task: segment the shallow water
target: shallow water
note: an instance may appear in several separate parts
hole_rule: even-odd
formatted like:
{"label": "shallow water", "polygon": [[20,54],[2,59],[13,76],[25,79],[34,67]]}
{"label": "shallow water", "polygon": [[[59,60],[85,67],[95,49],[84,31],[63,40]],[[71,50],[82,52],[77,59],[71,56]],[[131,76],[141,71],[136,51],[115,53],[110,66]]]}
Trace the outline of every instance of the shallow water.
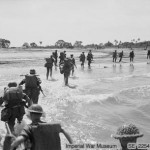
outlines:
{"label": "shallow water", "polygon": [[[111,56],[106,53],[102,53],[98,51],[93,52],[95,58],[90,70],[88,67],[86,62],[84,70],[81,67],[78,58],[82,50],[66,50],[68,57],[72,52],[76,58],[77,68],[75,71],[75,76],[69,78],[70,87],[65,87],[63,83],[63,75],[59,73],[59,67],[56,71],[53,67],[53,80],[46,80],[46,70],[44,67],[44,58],[49,56],[53,50],[31,50],[1,50],[0,61],[0,94],[3,94],[3,88],[7,85],[9,81],[17,81],[18,83],[24,78],[19,75],[29,73],[29,69],[35,68],[42,81],[42,87],[46,97],[44,97],[41,93],[39,102],[43,107],[46,113],[46,120],[49,121],[60,122],[65,129],[69,132],[76,143],[81,142],[115,143],[118,144],[117,140],[111,138],[111,134],[115,133],[118,127],[126,123],[132,123],[138,126],[143,134],[144,132],[144,137],[138,139],[138,142],[145,143],[149,142],[150,132],[150,91],[149,79],[150,77],[150,66],[146,62],[146,51],[135,51],[135,61],[133,65],[129,65],[129,58],[124,58],[121,66],[119,63],[113,64]],[[127,50],[124,55],[128,56],[129,51]]]}

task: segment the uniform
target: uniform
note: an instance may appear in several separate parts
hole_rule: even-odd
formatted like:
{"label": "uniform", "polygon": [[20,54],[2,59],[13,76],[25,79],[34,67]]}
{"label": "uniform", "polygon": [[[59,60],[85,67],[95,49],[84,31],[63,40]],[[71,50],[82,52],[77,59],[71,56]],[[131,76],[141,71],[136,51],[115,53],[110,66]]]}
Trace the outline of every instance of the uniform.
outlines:
{"label": "uniform", "polygon": [[90,51],[87,56],[88,65],[90,68],[90,65],[93,59],[93,54],[90,52],[92,51]]}
{"label": "uniform", "polygon": [[32,122],[31,124],[26,126],[22,132],[19,137],[17,137],[13,143],[12,142],[11,149],[17,148],[16,147],[22,142],[28,140],[30,140],[31,144],[31,150],[61,150],[61,143],[59,133],[63,133],[69,142],[71,144],[72,144],[72,140],[70,136],[62,129],[60,124],[53,124],[42,122],[40,119],[43,113],[43,110],[41,106],[37,104],[33,104],[28,110],[29,113],[31,117]]}
{"label": "uniform", "polygon": [[83,51],[82,53],[79,58],[80,58],[81,64],[81,66],[85,67],[84,66],[85,59],[85,55]]}
{"label": "uniform", "polygon": [[44,59],[46,60],[45,66],[47,69],[46,77],[48,81],[49,72],[50,73],[50,77],[52,77],[52,70],[53,64],[55,61],[55,60],[51,54],[51,57],[49,58]]}
{"label": "uniform", "polygon": [[9,88],[5,88],[4,92],[4,96],[2,98],[0,102],[0,104],[4,103],[5,104],[5,108],[2,110],[1,115],[1,119],[2,121],[6,121],[7,122],[9,126],[11,131],[14,131],[15,120],[17,119],[18,123],[22,123],[21,122],[25,113],[25,108],[24,110],[25,105],[27,108],[26,104],[27,102],[29,107],[32,103],[28,96],[24,93],[21,91],[23,90],[19,88],[21,87],[7,87]]}
{"label": "uniform", "polygon": [[41,86],[40,88],[41,81],[40,78],[35,74],[35,70],[33,69],[34,70],[30,70],[30,75],[26,75],[25,77],[26,78],[22,80],[19,85],[21,85],[25,84],[25,92],[33,102],[34,103],[38,103],[38,102],[40,91]]}

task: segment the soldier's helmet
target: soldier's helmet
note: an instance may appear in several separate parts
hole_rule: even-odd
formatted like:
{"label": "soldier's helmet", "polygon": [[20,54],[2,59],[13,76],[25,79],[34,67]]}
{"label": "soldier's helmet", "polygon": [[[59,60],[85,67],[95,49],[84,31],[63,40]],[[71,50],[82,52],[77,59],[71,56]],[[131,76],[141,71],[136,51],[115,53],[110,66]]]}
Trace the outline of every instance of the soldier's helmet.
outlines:
{"label": "soldier's helmet", "polygon": [[36,73],[35,69],[31,69],[30,72],[30,74],[36,74]]}
{"label": "soldier's helmet", "polygon": [[9,82],[8,85],[8,87],[17,87],[17,83],[15,82]]}
{"label": "soldier's helmet", "polygon": [[111,136],[115,138],[115,139],[130,138],[135,138],[142,137],[143,136],[142,132],[141,134],[139,130],[135,125],[131,124],[127,124],[129,125],[124,125],[118,128],[117,132],[115,132],[117,133]]}
{"label": "soldier's helmet", "polygon": [[32,105],[28,108],[28,112],[33,113],[39,114],[43,114],[44,112],[43,113],[43,108],[38,104],[34,104]]}

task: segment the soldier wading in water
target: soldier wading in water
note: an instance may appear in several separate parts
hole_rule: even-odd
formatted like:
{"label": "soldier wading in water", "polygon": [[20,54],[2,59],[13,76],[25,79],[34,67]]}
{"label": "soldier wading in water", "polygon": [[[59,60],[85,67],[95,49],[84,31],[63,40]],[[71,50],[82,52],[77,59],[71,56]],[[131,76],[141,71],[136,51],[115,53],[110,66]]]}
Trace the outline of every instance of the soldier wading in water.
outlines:
{"label": "soldier wading in water", "polygon": [[53,55],[51,55],[50,58],[45,58],[46,61],[45,66],[47,69],[46,78],[48,81],[49,73],[51,78],[52,78],[52,73],[53,63],[55,62],[55,58],[54,60]]}
{"label": "soldier wading in water", "polygon": [[90,49],[89,52],[87,56],[88,65],[89,69],[91,66],[90,65],[93,59],[93,55]]}
{"label": "soldier wading in water", "polygon": [[17,120],[18,121],[16,122],[21,123],[22,120],[25,113],[25,108],[23,107],[27,107],[31,105],[32,103],[32,102],[29,98],[24,92],[23,94],[22,88],[21,86],[17,86],[17,83],[15,82],[10,82],[6,88],[4,89],[4,93],[3,97],[1,97],[0,101],[0,105],[2,105],[4,103],[5,108],[1,111],[1,120],[8,123],[10,129],[13,134],[14,132],[14,127],[16,118]]}
{"label": "soldier wading in water", "polygon": [[71,60],[69,58],[65,58],[63,62],[61,63],[60,64],[60,73],[63,74],[64,74],[64,82],[67,87],[68,85],[68,81],[70,74],[70,73],[72,66]]}
{"label": "soldier wading in water", "polygon": [[84,68],[85,59],[85,55],[83,51],[82,54],[78,57],[80,58],[81,66],[82,67]]}
{"label": "soldier wading in water", "polygon": [[40,83],[41,85],[41,81],[40,78],[36,77],[39,75],[36,75],[36,71],[33,69],[30,70],[30,75],[25,75],[25,79],[22,80],[19,85],[21,85],[25,84],[25,92],[33,102],[34,103],[38,103],[39,96],[41,88]]}
{"label": "soldier wading in water", "polygon": [[62,133],[64,134],[66,138],[69,142],[71,144],[73,143],[71,138],[67,132],[63,129],[62,128],[60,124],[52,124],[41,121],[41,119],[40,119],[43,113],[43,110],[41,106],[37,104],[33,104],[28,110],[28,115],[32,122],[31,124],[26,126],[23,130],[21,134],[15,140],[11,145],[11,150],[13,150],[18,147],[18,145],[25,141],[29,139],[31,143],[31,150],[61,150],[61,143],[59,134]]}

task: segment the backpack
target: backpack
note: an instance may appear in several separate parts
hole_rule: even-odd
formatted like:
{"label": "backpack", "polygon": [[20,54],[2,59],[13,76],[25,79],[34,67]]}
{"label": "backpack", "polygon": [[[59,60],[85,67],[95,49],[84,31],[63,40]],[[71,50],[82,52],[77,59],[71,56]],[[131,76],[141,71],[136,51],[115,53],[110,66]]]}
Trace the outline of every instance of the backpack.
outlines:
{"label": "backpack", "polygon": [[32,134],[35,141],[33,145],[31,146],[33,146],[35,150],[61,150],[61,142],[59,133],[61,132],[61,128],[60,124],[54,124],[44,123],[40,123],[37,125],[32,125],[31,128],[31,132],[34,134]]}
{"label": "backpack", "polygon": [[16,104],[17,104],[21,102],[22,102],[23,94],[23,92],[21,88],[19,87],[9,87],[11,88],[6,88],[4,92],[4,99],[6,100],[6,104],[10,105],[9,104],[11,105]]}
{"label": "backpack", "polygon": [[59,67],[61,75],[62,74],[64,73],[64,65],[60,65]]}
{"label": "backpack", "polygon": [[64,62],[64,68],[69,68],[67,69],[71,68],[72,64],[72,60],[69,58],[70,59],[66,59]]}
{"label": "backpack", "polygon": [[46,62],[49,63],[53,63],[53,62],[52,58],[46,58]]}
{"label": "backpack", "polygon": [[92,59],[93,58],[92,54],[88,54],[87,57],[87,59],[88,61]]}
{"label": "backpack", "polygon": [[28,88],[37,88],[38,87],[37,83],[37,79],[36,75],[26,75],[25,78],[25,87]]}
{"label": "backpack", "polygon": [[119,57],[122,57],[122,52],[120,52],[119,55]]}

